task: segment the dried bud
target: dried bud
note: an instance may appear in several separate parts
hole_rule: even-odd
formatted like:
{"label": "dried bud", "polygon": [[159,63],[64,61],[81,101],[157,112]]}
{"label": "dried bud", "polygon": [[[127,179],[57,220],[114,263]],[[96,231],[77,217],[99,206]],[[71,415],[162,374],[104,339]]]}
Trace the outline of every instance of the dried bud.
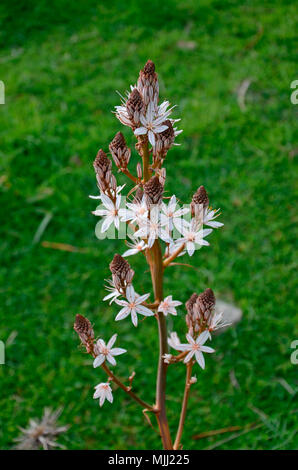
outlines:
{"label": "dried bud", "polygon": [[193,196],[191,204],[191,208],[192,216],[194,216],[200,207],[201,205],[204,208],[208,207],[209,203],[209,200],[207,192],[204,186],[200,186],[197,190],[196,192]]}
{"label": "dried bud", "polygon": [[130,159],[131,153],[130,149],[126,146],[125,138],[121,132],[118,132],[112,141],[109,146],[109,149],[111,153],[115,163],[118,168],[126,168],[128,164]]}
{"label": "dried bud", "polygon": [[109,266],[112,273],[113,281],[115,286],[118,290],[125,289],[127,285],[131,283],[134,273],[129,264],[121,255],[115,254],[113,259]]}
{"label": "dried bud", "polygon": [[93,166],[95,171],[98,184],[101,190],[104,192],[110,187],[111,176],[112,176],[111,170],[112,164],[111,160],[110,160],[102,149],[101,148],[98,152],[96,157],[93,163]]}
{"label": "dried bud", "polygon": [[145,65],[142,71],[141,71],[145,77],[149,80],[153,80],[155,75],[155,66],[154,62],[149,59]]}
{"label": "dried bud", "polygon": [[175,135],[174,130],[172,124],[170,120],[166,120],[161,124],[169,127],[164,131],[156,135],[156,144],[154,149],[155,157],[156,159],[156,156],[163,159],[168,151],[171,147],[174,142],[175,138]]}
{"label": "dried bud", "polygon": [[195,293],[194,292],[185,304],[187,310],[191,315],[193,314],[193,310],[194,304],[195,304],[198,297],[198,294]]}
{"label": "dried bud", "polygon": [[138,81],[137,85],[138,89],[142,95],[144,102],[147,107],[150,101],[157,105],[158,101],[159,90],[159,86],[157,76],[155,72],[155,67],[154,63],[150,60],[148,60],[144,67],[140,72]]}
{"label": "dried bud", "polygon": [[199,295],[194,293],[186,303],[187,314],[186,317],[186,323],[189,329],[190,334],[194,335],[203,331],[207,328],[214,312],[215,301],[215,297],[212,289],[209,288]]}
{"label": "dried bud", "polygon": [[196,322],[196,317],[194,313],[194,306],[198,297],[198,294],[195,293],[194,292],[185,304],[187,311],[188,312],[185,319],[188,327],[192,334],[193,334],[193,328]]}
{"label": "dried bud", "polygon": [[81,341],[86,347],[91,348],[93,341],[94,337],[94,333],[93,329],[89,320],[83,316],[79,314],[77,314],[75,319],[74,328],[74,329],[77,333]]}
{"label": "dried bud", "polygon": [[145,108],[144,104],[143,99],[139,91],[135,88],[134,88],[129,97],[126,103],[126,107],[129,119],[130,119],[133,124],[134,128],[138,126],[140,122],[140,118],[141,114],[144,114]]}
{"label": "dried bud", "polygon": [[134,205],[136,203],[140,203],[142,200],[144,194],[143,189],[139,186],[135,193],[135,195],[133,201]]}
{"label": "dried bud", "polygon": [[158,176],[153,176],[144,186],[144,191],[146,199],[146,202],[148,206],[158,204],[161,202],[163,193],[164,187],[160,182]]}
{"label": "dried bud", "polygon": [[137,175],[139,179],[142,179],[142,167],[140,163],[141,162],[138,162],[136,168]]}
{"label": "dried bud", "polygon": [[214,308],[216,300],[215,297],[213,290],[211,288],[207,288],[204,292],[199,295],[196,303],[200,308],[203,313],[211,311]]}

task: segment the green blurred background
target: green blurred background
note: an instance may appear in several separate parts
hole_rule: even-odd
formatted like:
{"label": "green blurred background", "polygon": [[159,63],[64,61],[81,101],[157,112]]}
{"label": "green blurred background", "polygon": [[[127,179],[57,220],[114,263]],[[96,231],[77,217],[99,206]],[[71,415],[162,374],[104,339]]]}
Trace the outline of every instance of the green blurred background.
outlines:
{"label": "green blurred background", "polygon": [[[45,406],[65,407],[59,423],[72,425],[58,440],[69,449],[160,449],[159,438],[146,423],[140,409],[119,390],[114,392],[114,405],[106,403],[101,410],[92,396],[93,387],[106,377],[78,347],[78,340],[72,328],[76,312],[88,316],[98,335],[107,339],[116,331],[119,335],[118,345],[127,348],[130,353],[118,360],[117,371],[123,378],[136,371],[135,388],[146,400],[153,401],[158,342],[155,322],[146,321],[135,330],[129,321],[113,323],[117,308],[102,302],[104,278],[109,276],[108,264],[116,251],[123,253],[123,241],[99,241],[93,233],[97,220],[91,213],[96,203],[87,197],[97,192],[92,162],[99,147],[108,150],[108,144],[119,129],[133,148],[134,139],[128,128],[123,128],[110,111],[120,102],[115,90],[123,92],[136,80],[139,70],[149,58],[155,61],[160,79],[161,97],[179,106],[173,115],[183,118],[179,126],[185,130],[178,140],[182,145],[171,150],[167,158],[168,190],[186,203],[199,185],[205,184],[212,206],[221,208],[224,228],[210,235],[211,246],[196,253],[192,260],[195,270],[179,266],[168,269],[164,293],[185,302],[192,292],[212,287],[219,298],[235,304],[244,311],[240,324],[212,340],[217,353],[208,357],[206,371],[196,370],[198,382],[192,389],[183,441],[185,449],[297,449],[297,366],[291,363],[291,342],[298,338],[295,287],[295,160],[298,150],[294,137],[297,110],[290,100],[290,83],[297,78],[297,14],[294,2],[193,0],[137,1],[11,1],[2,0],[0,7],[0,79],[6,84],[6,104],[0,106],[1,166],[1,290],[0,339],[6,343],[6,364],[0,367],[0,449],[10,449],[19,433],[18,426],[26,426],[30,417],[40,417]],[[168,378],[168,414],[172,433],[176,429],[182,394],[184,366],[171,366]],[[136,271],[135,288],[142,293],[151,288],[143,257],[133,257],[129,259]],[[239,431],[197,440],[193,434],[238,425]],[[178,320],[169,319],[169,328],[184,334],[184,310],[180,307]],[[245,80],[251,81],[245,97],[246,110],[239,107],[238,90]],[[77,248],[71,252],[46,247],[46,242],[68,244]],[[45,230],[41,234],[38,229],[43,221]]]}

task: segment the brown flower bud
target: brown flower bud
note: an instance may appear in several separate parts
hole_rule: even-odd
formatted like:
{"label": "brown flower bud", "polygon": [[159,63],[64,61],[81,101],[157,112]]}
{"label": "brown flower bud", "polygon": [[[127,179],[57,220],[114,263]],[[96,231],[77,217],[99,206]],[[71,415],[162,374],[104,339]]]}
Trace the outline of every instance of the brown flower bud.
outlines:
{"label": "brown flower bud", "polygon": [[199,295],[196,303],[199,306],[203,313],[207,312],[205,311],[210,311],[214,308],[216,300],[215,297],[213,290],[211,288],[207,288],[204,292]]}
{"label": "brown flower bud", "polygon": [[155,72],[155,67],[154,63],[150,60],[148,60],[144,67],[140,72],[138,81],[137,85],[138,89],[142,95],[144,102],[147,107],[150,101],[157,105],[158,101],[159,90],[159,86],[157,76]]}
{"label": "brown flower bud", "polygon": [[109,188],[112,173],[111,172],[112,163],[105,153],[101,148],[98,152],[96,157],[93,163],[93,166],[95,171],[98,184],[101,190],[104,192]]}
{"label": "brown flower bud", "polygon": [[114,284],[117,289],[125,289],[127,285],[131,283],[134,273],[129,264],[121,255],[115,254],[113,259],[109,266],[112,273],[113,280]]}
{"label": "brown flower bud", "polygon": [[194,313],[194,308],[196,301],[198,297],[198,294],[195,293],[194,292],[185,304],[187,311],[188,312],[185,319],[186,321],[186,323],[190,331],[193,335],[194,327],[196,321]]}
{"label": "brown flower bud", "polygon": [[130,149],[126,146],[125,138],[121,132],[118,132],[112,141],[109,146],[109,149],[111,153],[115,163],[118,168],[126,168],[128,164],[130,159],[131,153]]}
{"label": "brown flower bud", "polygon": [[185,304],[186,308],[188,312],[188,313],[192,314],[193,313],[193,309],[194,305],[195,304],[198,297],[198,294],[195,293],[194,292]]}
{"label": "brown flower bud", "polygon": [[146,78],[150,80],[150,79],[154,79],[155,71],[155,66],[154,62],[149,59],[145,65],[142,72]]}
{"label": "brown flower bud", "polygon": [[94,333],[93,329],[89,320],[83,316],[79,314],[77,314],[75,319],[74,328],[74,329],[77,333],[82,343],[86,346],[90,346],[93,342],[94,337]]}
{"label": "brown flower bud", "polygon": [[138,126],[140,122],[140,118],[141,114],[143,114],[145,110],[143,99],[139,91],[135,88],[134,88],[129,97],[126,103],[126,107],[129,119],[130,119],[133,124],[134,128]]}
{"label": "brown flower bud", "polygon": [[137,175],[139,179],[142,179],[142,167],[140,163],[141,162],[138,162],[136,168]]}
{"label": "brown flower bud", "polygon": [[204,208],[208,207],[209,203],[209,200],[207,192],[204,186],[200,186],[197,190],[195,194],[193,196],[191,204],[191,210],[192,216],[196,215],[196,212],[200,211],[200,206],[204,206],[202,207]]}
{"label": "brown flower bud", "polygon": [[144,193],[142,188],[140,187],[138,187],[135,193],[135,195],[133,199],[133,203],[140,203],[142,200]]}
{"label": "brown flower bud", "polygon": [[148,206],[158,204],[161,202],[164,189],[164,187],[161,183],[157,175],[150,178],[150,179],[144,186],[144,190],[146,201],[146,202]]}
{"label": "brown flower bud", "polygon": [[163,132],[156,135],[156,144],[154,150],[154,155],[160,157],[160,158],[164,158],[166,154],[171,147],[174,142],[175,138],[175,135],[174,130],[172,124],[170,120],[166,120],[161,124],[169,127],[164,131]]}

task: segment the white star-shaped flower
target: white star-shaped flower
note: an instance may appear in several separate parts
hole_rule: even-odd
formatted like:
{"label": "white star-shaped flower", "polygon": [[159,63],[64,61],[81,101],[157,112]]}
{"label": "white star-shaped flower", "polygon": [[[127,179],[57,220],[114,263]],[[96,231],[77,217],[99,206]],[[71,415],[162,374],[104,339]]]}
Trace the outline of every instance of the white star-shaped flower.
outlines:
{"label": "white star-shaped flower", "polygon": [[[122,190],[126,185],[126,184],[121,185],[123,186],[117,186],[116,190],[115,191],[111,189],[110,190],[113,196],[115,196],[120,195],[120,194]],[[89,195],[89,198],[92,199],[97,200],[101,200],[103,194],[105,193],[101,192],[100,195],[95,196],[91,195]]]}
{"label": "white star-shaped flower", "polygon": [[179,350],[179,348],[181,344],[180,340],[176,332],[172,332],[170,335],[169,339],[168,337],[168,342],[169,346],[173,348],[174,349]]}
{"label": "white star-shaped flower", "polygon": [[129,243],[128,241],[127,246],[130,248],[121,256],[125,257],[137,254],[146,249],[147,247],[146,243],[142,240],[134,239],[133,237],[129,237],[133,240],[133,243]]}
{"label": "white star-shaped flower", "polygon": [[231,323],[225,323],[221,320],[223,320],[223,312],[216,313],[216,312],[209,317],[208,322],[209,339],[211,339],[211,332],[212,332],[218,329],[231,325]]}
{"label": "white star-shaped flower", "polygon": [[118,334],[114,334],[111,338],[107,344],[101,339],[99,339],[96,343],[95,348],[95,352],[98,354],[93,363],[93,367],[95,368],[101,366],[106,360],[112,364],[112,365],[116,365],[116,361],[113,356],[117,356],[125,353],[126,351],[125,349],[119,348],[113,348],[113,346],[116,340]]}
{"label": "white star-shaped flower", "polygon": [[141,202],[129,203],[126,204],[127,208],[120,209],[119,213],[121,218],[121,221],[125,222],[129,221],[138,223],[143,220],[147,219],[148,213],[148,209],[145,201],[145,197],[143,196]]}
{"label": "white star-shaped flower", "polygon": [[150,294],[146,294],[139,296],[134,290],[133,286],[129,285],[126,290],[126,295],[127,301],[121,300],[116,299],[115,302],[119,305],[123,307],[117,315],[115,319],[117,321],[121,320],[125,318],[129,315],[131,315],[131,319],[134,326],[137,326],[138,322],[137,313],[146,316],[152,316],[155,314],[151,310],[143,305],[141,304],[146,300],[147,300]]}
{"label": "white star-shaped flower", "polygon": [[95,392],[93,396],[94,399],[98,399],[99,397],[99,405],[102,406],[106,398],[111,404],[113,401],[113,399],[112,390],[109,384],[110,383],[99,383],[95,388]]}
{"label": "white star-shaped flower", "polygon": [[115,204],[107,195],[101,194],[100,198],[105,209],[98,209],[93,211],[93,215],[105,217],[103,223],[101,227],[101,234],[108,230],[112,223],[119,231],[120,216],[119,218],[119,210],[121,201],[121,197],[119,194],[116,198]]}
{"label": "white star-shaped flower", "polygon": [[103,299],[103,301],[110,300],[109,304],[113,303],[117,297],[118,298],[121,294],[121,292],[116,288],[112,279],[109,279],[105,281],[107,281],[109,285],[105,286],[106,290],[108,290],[110,293],[106,295]]}
{"label": "white star-shaped flower", "polygon": [[213,220],[215,219],[221,214],[217,212],[220,210],[212,210],[208,208],[205,208],[204,211],[203,218],[203,222],[204,224],[213,228],[218,228],[224,225],[223,223]]}
{"label": "white star-shaped flower", "polygon": [[[149,141],[154,148],[155,145],[155,135],[164,131],[169,127],[166,125],[162,124],[167,118],[168,114],[166,112],[160,115],[156,114],[153,102],[149,102],[147,109],[146,116],[142,115],[141,114],[140,119],[142,126],[136,129],[134,132],[135,135],[143,135],[148,134]],[[167,112],[170,113],[170,111]]]}
{"label": "white star-shaped flower", "polygon": [[167,316],[167,314],[177,315],[176,307],[183,304],[181,303],[183,302],[172,300],[172,295],[168,296],[159,304],[158,311],[164,313],[165,316]]}
{"label": "white star-shaped flower", "polygon": [[179,225],[181,222],[181,217],[189,212],[189,208],[179,208],[179,205],[177,209],[176,208],[177,204],[176,197],[177,196],[173,195],[170,200],[168,205],[166,205],[163,201],[161,205],[162,212],[160,217],[161,219],[161,225],[166,227],[169,232],[173,230],[174,226]]}
{"label": "white star-shaped flower", "polygon": [[216,351],[214,349],[203,345],[208,340],[210,332],[206,330],[200,334],[196,340],[189,334],[186,335],[187,341],[188,339],[189,344],[180,344],[178,350],[183,351],[189,351],[184,360],[184,364],[188,362],[195,356],[196,361],[200,366],[203,370],[205,367],[205,362],[203,352],[208,353],[212,353]]}
{"label": "white star-shaped flower", "polygon": [[157,238],[160,238],[167,243],[173,242],[170,236],[161,226],[159,219],[159,212],[158,207],[153,207],[150,213],[150,219],[140,221],[140,228],[134,234],[134,236],[147,240],[148,247],[150,248],[153,246],[154,242]]}
{"label": "white star-shaped flower", "polygon": [[190,223],[185,222],[179,226],[177,224],[177,228],[181,233],[184,236],[176,241],[177,244],[185,243],[185,247],[190,257],[193,255],[198,246],[202,246],[203,245],[208,246],[210,243],[203,239],[212,232],[212,229],[202,229],[195,219],[192,219]]}

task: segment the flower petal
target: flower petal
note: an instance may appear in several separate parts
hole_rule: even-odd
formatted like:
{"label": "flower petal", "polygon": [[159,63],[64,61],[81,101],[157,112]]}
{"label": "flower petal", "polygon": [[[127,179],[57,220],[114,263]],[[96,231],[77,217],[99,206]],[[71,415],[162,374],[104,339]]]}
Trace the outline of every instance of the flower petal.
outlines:
{"label": "flower petal", "polygon": [[96,368],[102,365],[102,364],[105,360],[105,356],[103,354],[99,354],[94,360],[93,363],[93,367]]}
{"label": "flower petal", "polygon": [[203,370],[205,367],[205,362],[203,354],[199,351],[196,351],[195,353],[195,357],[197,362]]}
{"label": "flower petal", "polygon": [[114,348],[110,350],[110,352],[113,356],[117,356],[123,354],[127,352],[128,351],[122,348]]}
{"label": "flower petal", "polygon": [[111,349],[113,346],[117,338],[117,334],[114,334],[110,339],[107,344],[107,349]]}

